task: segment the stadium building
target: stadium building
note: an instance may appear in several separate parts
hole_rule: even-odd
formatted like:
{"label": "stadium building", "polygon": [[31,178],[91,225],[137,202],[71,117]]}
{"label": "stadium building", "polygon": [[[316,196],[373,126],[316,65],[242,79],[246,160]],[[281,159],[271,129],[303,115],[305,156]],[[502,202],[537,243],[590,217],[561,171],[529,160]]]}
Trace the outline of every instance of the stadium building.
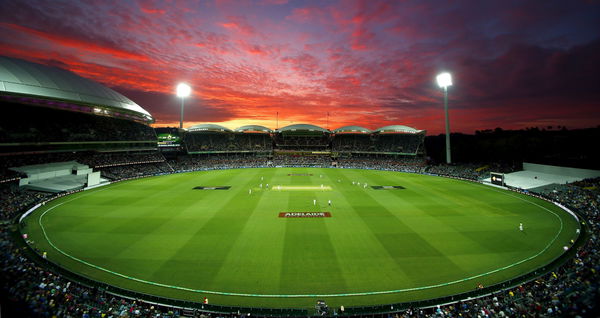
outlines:
{"label": "stadium building", "polygon": [[[0,149],[2,181],[20,180],[21,184],[37,189],[57,192],[76,189],[101,182],[96,173],[92,174],[90,169],[123,164],[114,158],[125,154],[135,161],[156,161],[157,138],[153,129],[148,125],[155,121],[149,112],[123,95],[99,83],[86,79],[60,68],[47,66],[18,59],[0,56],[0,102],[3,107],[3,115],[0,120]],[[55,162],[54,166],[48,166],[47,162]],[[85,179],[90,174],[94,180]],[[52,179],[56,181],[43,181]]]}
{"label": "stadium building", "polygon": [[527,170],[515,176],[513,168],[494,164],[426,165],[425,131],[399,124],[370,130],[360,126],[347,126],[332,130],[309,124],[296,124],[273,130],[255,124],[232,129],[213,124],[199,124],[186,129],[149,127],[155,119],[139,105],[107,87],[64,70],[0,56],[0,101],[6,114],[0,120],[0,254],[0,300],[16,306],[15,317],[39,316],[220,317],[286,317],[328,316],[352,317],[517,316],[573,316],[581,313],[592,314],[597,298],[598,239],[588,237],[599,230],[597,195],[587,189],[598,187],[598,172],[526,164]]}
{"label": "stadium building", "polygon": [[359,126],[346,126],[331,131],[321,127],[309,124],[295,124],[272,130],[266,127],[253,125],[245,126],[232,130],[222,126],[213,124],[200,124],[188,128],[184,132],[183,142],[187,154],[208,156],[221,154],[236,155],[234,154],[256,155],[274,160],[274,162],[283,161],[287,163],[297,162],[299,157],[304,164],[308,164],[312,161],[320,166],[327,161],[333,162],[340,158],[360,157],[421,158],[425,157],[424,140],[426,132],[402,125],[387,126],[372,131]]}

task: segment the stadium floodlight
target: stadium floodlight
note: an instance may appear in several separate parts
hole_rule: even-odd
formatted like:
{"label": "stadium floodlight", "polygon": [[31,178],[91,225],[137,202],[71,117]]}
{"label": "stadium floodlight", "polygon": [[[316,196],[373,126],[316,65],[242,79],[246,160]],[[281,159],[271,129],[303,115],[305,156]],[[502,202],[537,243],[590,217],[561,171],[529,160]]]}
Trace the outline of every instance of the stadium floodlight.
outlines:
{"label": "stadium floodlight", "polygon": [[450,73],[446,72],[439,74],[436,78],[438,86],[444,89],[444,103],[445,117],[446,139],[446,161],[449,165],[451,162],[451,158],[450,135],[449,119],[448,110],[448,93],[447,91],[448,87],[452,85],[452,78]]}
{"label": "stadium floodlight", "polygon": [[452,78],[450,73],[445,72],[440,74],[436,77],[438,85],[442,88],[447,89],[447,87],[452,85]]}
{"label": "stadium floodlight", "polygon": [[180,122],[179,129],[183,128],[183,123],[184,103],[184,99],[190,95],[191,91],[191,87],[188,85],[184,83],[179,83],[181,84],[178,84],[176,89],[176,93],[178,97],[181,97],[181,109]]}

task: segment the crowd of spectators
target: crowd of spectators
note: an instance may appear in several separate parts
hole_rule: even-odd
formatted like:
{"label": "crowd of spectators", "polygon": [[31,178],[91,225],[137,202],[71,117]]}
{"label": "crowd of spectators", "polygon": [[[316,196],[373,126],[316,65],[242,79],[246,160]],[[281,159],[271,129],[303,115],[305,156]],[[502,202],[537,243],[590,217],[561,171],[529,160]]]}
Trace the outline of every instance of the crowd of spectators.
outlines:
{"label": "crowd of spectators", "polygon": [[290,134],[278,133],[273,135],[274,141],[277,148],[281,149],[304,150],[324,150],[328,148],[330,143],[330,138],[328,134],[304,135],[298,135]]}
{"label": "crowd of spectators", "polygon": [[3,186],[0,189],[1,206],[0,204],[0,220],[10,220],[23,211],[28,209],[38,203],[51,196],[50,194],[43,192],[30,191],[22,190],[17,187],[7,186]]}
{"label": "crowd of spectators", "polygon": [[173,172],[173,169],[165,162],[159,162],[155,163],[148,163],[128,165],[111,166],[102,168],[99,169],[102,177],[112,180],[116,180],[134,178],[146,176],[155,175],[165,174]]}
{"label": "crowd of spectators", "polygon": [[600,178],[596,177],[598,178],[589,178],[575,182],[574,181],[573,185],[578,187],[583,188],[597,192],[600,192]]}
{"label": "crowd of spectators", "polygon": [[[150,126],[132,121],[104,116],[32,106],[18,105],[18,107],[5,107],[9,113],[3,116],[4,120],[0,120],[0,142],[9,143],[38,142],[70,142],[93,141],[156,141],[157,137],[154,131]],[[20,117],[24,120],[13,120]]]}
{"label": "crowd of spectators", "polygon": [[331,145],[332,151],[341,152],[389,152],[415,154],[422,148],[424,141],[424,135],[420,134],[384,134],[380,135],[356,134],[338,134],[333,137]]}
{"label": "crowd of spectators", "polygon": [[210,151],[220,152],[258,151],[259,152],[272,151],[273,147],[273,142],[269,134],[249,133],[210,132],[191,132],[184,135],[184,143],[188,152],[212,152]]}
{"label": "crowd of spectators", "polygon": [[[387,314],[373,315],[368,317],[565,317],[597,317],[600,282],[600,253],[600,241],[598,237],[600,222],[600,178],[568,185],[543,194],[547,197],[573,209],[585,217],[590,230],[589,240],[576,252],[575,257],[553,271],[521,285],[483,297],[427,308],[415,308]],[[33,263],[26,255],[27,248],[19,246],[11,234],[15,225],[6,221],[13,218],[33,203],[46,199],[47,195],[32,191],[3,190],[1,194],[0,213],[2,219],[0,223],[0,273],[2,277],[0,288],[16,307],[23,310],[22,318],[31,314],[41,317],[178,317],[184,314],[183,310],[126,298],[70,280]],[[154,164],[128,165],[110,168],[117,178],[165,172],[167,166],[176,171],[198,170],[214,168],[253,167],[269,166],[267,158],[235,156],[195,157],[186,156],[175,160]],[[339,167],[379,168],[424,173],[434,173],[472,179],[477,177],[473,173],[477,165],[427,167],[422,160],[411,158],[395,159],[356,158],[338,160]],[[188,311],[188,316],[208,314]],[[238,317],[236,313],[222,316]],[[148,168],[152,165],[163,168]],[[494,171],[494,166],[486,168]]]}
{"label": "crowd of spectators", "polygon": [[331,167],[332,163],[332,160],[330,156],[322,155],[303,155],[281,154],[277,154],[273,156],[272,165],[278,167],[287,167],[291,166],[302,167]]}
{"label": "crowd of spectators", "polygon": [[360,158],[355,157],[353,158],[339,158],[337,161],[337,166],[343,168],[370,169],[389,170],[416,173],[423,173],[425,169],[425,159],[418,157],[366,157]]}
{"label": "crowd of spectators", "polygon": [[371,134],[336,134],[332,139],[332,151],[340,152],[369,151],[375,151],[375,147],[371,138]]}
{"label": "crowd of spectators", "polygon": [[374,142],[375,150],[379,152],[416,153],[418,152],[420,146],[422,146],[424,142],[424,135],[420,134],[383,134],[375,137]]}
{"label": "crowd of spectators", "polygon": [[209,156],[198,155],[182,156],[176,159],[168,161],[168,164],[176,171],[184,172],[187,171],[192,171],[214,169],[245,168],[249,168],[266,167],[270,166],[269,160],[265,157],[249,156],[238,154],[229,154],[227,155],[207,155]]}
{"label": "crowd of spectators", "polygon": [[355,153],[360,152],[388,152],[414,154],[419,153],[422,149],[424,141],[424,134],[384,134],[380,135],[362,134],[345,134],[331,135],[327,134],[301,135],[279,133],[271,134],[236,133],[228,132],[189,132],[184,135],[183,142],[188,152],[240,152],[244,151],[263,152],[270,152],[274,150],[313,151],[326,151]]}
{"label": "crowd of spectators", "polygon": [[96,153],[89,156],[83,156],[77,159],[78,162],[85,164],[93,168],[101,168],[106,167],[138,164],[151,163],[160,163],[165,161],[164,157],[160,152],[154,151],[146,152],[123,153],[119,152],[111,153]]}
{"label": "crowd of spectators", "polygon": [[481,180],[490,176],[490,172],[510,173],[516,171],[516,167],[504,164],[494,164],[472,163],[470,164],[450,165],[446,164],[432,165],[426,166],[428,167],[422,171],[425,173],[462,178],[473,180]]}
{"label": "crowd of spectators", "polygon": [[453,165],[442,164],[438,165],[434,165],[428,166],[425,170],[427,173],[445,176],[464,178],[474,180],[478,180],[484,177],[489,176],[489,171],[483,170],[479,170],[480,166],[476,164],[458,165]]}

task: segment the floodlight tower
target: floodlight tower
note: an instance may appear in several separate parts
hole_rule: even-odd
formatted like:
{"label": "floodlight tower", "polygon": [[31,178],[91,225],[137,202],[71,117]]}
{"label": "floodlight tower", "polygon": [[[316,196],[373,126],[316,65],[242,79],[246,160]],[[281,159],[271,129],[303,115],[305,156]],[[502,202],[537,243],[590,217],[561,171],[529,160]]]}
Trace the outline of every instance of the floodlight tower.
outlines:
{"label": "floodlight tower", "polygon": [[183,123],[184,103],[184,99],[190,95],[191,91],[191,90],[190,86],[184,83],[179,83],[181,84],[178,84],[176,89],[176,93],[178,97],[181,97],[181,108],[180,123],[179,128],[182,129],[183,127]]}
{"label": "floodlight tower", "polygon": [[436,78],[438,84],[444,91],[444,103],[445,117],[446,139],[446,160],[449,165],[451,162],[451,157],[450,134],[449,120],[448,109],[448,91],[447,93],[448,86],[452,86],[452,78],[450,73],[446,72],[439,74]]}

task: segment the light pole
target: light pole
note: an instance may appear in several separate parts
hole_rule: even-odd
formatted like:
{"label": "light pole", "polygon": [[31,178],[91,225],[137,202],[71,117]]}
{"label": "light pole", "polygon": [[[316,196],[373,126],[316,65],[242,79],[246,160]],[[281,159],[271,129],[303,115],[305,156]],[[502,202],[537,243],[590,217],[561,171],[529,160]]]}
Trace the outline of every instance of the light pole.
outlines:
{"label": "light pole", "polygon": [[183,127],[183,123],[184,103],[184,99],[190,95],[191,91],[191,90],[190,86],[184,83],[181,83],[177,85],[176,92],[178,97],[181,97],[181,106],[180,123],[179,128],[182,129]]}
{"label": "light pole", "polygon": [[449,120],[448,109],[448,91],[447,93],[448,86],[452,86],[452,78],[450,73],[445,72],[440,74],[436,78],[437,82],[440,87],[444,89],[444,103],[445,117],[446,139],[446,161],[449,165],[451,162],[451,157],[450,134]]}

